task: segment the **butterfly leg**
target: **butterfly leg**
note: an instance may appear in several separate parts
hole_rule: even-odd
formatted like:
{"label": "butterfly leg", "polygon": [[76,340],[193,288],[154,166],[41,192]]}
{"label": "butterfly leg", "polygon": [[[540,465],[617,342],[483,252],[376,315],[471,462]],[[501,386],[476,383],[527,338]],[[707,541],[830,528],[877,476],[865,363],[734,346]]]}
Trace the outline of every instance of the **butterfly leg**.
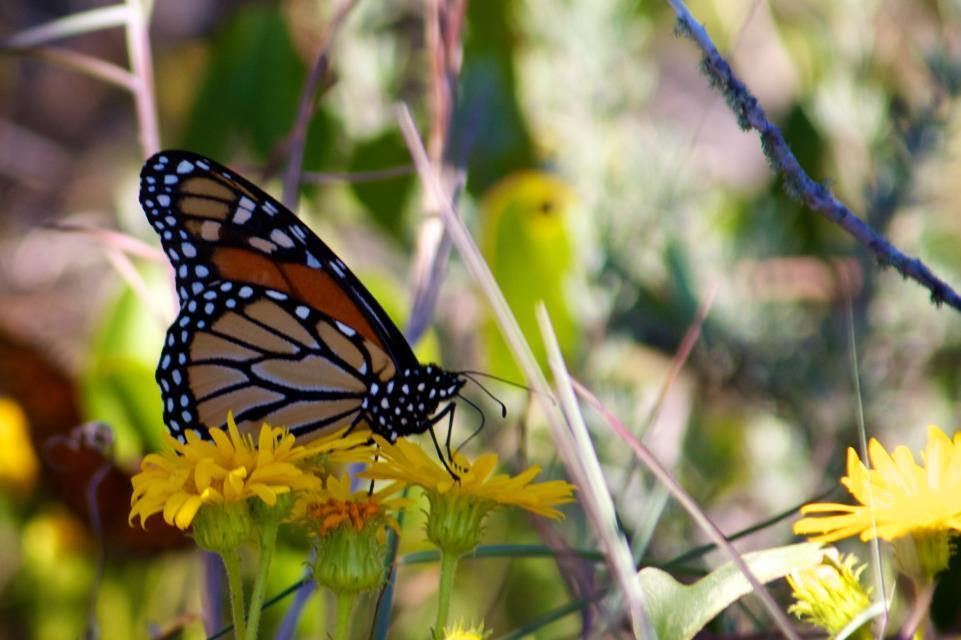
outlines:
{"label": "butterfly leg", "polygon": [[[450,463],[451,466],[461,471],[466,471],[466,469],[462,468],[455,462],[454,453],[451,444],[454,417],[456,409],[456,403],[450,402],[438,415],[433,418],[432,422],[432,426],[443,420],[446,415],[448,419],[447,431],[445,441],[446,460]],[[459,451],[461,447],[456,448]]]}
{"label": "butterfly leg", "polygon": [[[450,403],[438,414],[432,418],[428,430],[439,458],[447,471],[455,481],[459,481],[460,477],[451,469],[451,464],[454,464],[450,449],[450,429],[452,428],[454,403]],[[448,434],[446,439],[447,457],[444,453],[437,438],[433,427],[446,416],[449,415]]]}
{"label": "butterfly leg", "polygon": [[438,421],[443,418],[444,414],[448,414],[448,421],[447,432],[445,440],[445,449],[449,460],[454,464],[454,459],[451,444],[452,432],[454,416],[456,409],[456,404],[451,401],[437,417]]}

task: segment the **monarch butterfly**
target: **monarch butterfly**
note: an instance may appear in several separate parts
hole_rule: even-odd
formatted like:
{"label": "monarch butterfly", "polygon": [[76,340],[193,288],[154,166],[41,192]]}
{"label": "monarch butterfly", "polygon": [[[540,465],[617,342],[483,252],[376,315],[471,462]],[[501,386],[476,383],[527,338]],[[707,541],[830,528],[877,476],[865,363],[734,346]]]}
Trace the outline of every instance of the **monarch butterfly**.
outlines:
{"label": "monarch butterfly", "polygon": [[366,423],[372,432],[391,440],[429,431],[440,453],[432,427],[446,417],[452,422],[456,396],[466,381],[465,375],[419,362],[405,338],[380,305],[334,252],[281,204],[238,174],[203,156],[184,151],[167,150],[150,157],[142,168],[139,200],[174,269],[180,306],[179,315],[168,330],[155,377],[162,391],[165,423],[173,436],[184,442],[187,429],[209,438],[208,427],[223,427],[231,410],[241,432],[251,432],[263,422],[284,426],[304,441],[327,432]]}

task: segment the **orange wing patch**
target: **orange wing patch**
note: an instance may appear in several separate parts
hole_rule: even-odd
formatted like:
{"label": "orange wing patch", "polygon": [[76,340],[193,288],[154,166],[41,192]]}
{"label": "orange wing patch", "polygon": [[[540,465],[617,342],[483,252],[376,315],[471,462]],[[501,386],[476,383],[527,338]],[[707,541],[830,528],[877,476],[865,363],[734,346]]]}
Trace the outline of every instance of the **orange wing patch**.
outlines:
{"label": "orange wing patch", "polygon": [[286,293],[354,329],[370,342],[385,350],[385,346],[362,312],[334,278],[326,271],[292,263],[279,263],[257,252],[231,247],[216,248],[211,260],[223,279],[260,285]]}
{"label": "orange wing patch", "polygon": [[359,309],[354,301],[329,272],[325,270],[315,269],[298,264],[282,263],[281,268],[287,277],[292,289],[292,294],[316,309],[322,310],[327,315],[343,323],[352,328],[369,341],[376,345],[382,350],[387,349],[366,318],[365,314]]}
{"label": "orange wing patch", "polygon": [[318,345],[314,339],[294,317],[276,303],[265,299],[261,299],[245,307],[244,312],[248,317],[257,321],[278,331],[288,338],[296,341],[305,347],[316,349]]}
{"label": "orange wing patch", "polygon": [[360,409],[359,403],[354,400],[337,400],[333,401],[300,401],[287,405],[270,415],[268,419],[272,425],[283,426],[293,430],[300,426],[331,420],[330,424],[299,437],[300,442],[308,441],[320,435],[344,428],[350,425]]}
{"label": "orange wing patch", "polygon": [[258,353],[234,342],[206,332],[196,332],[190,347],[190,358],[192,362],[202,363],[208,360],[219,359],[238,361],[245,361],[257,357]]}
{"label": "orange wing patch", "polygon": [[229,336],[235,336],[241,341],[248,344],[257,349],[267,352],[292,355],[299,350],[293,342],[287,340],[234,312],[227,312],[213,324],[212,329],[221,334]]}
{"label": "orange wing patch", "polygon": [[230,247],[218,247],[214,252],[211,260],[216,267],[219,273],[224,279],[260,285],[290,294],[290,287],[277,264],[267,257],[259,253],[243,249]]}
{"label": "orange wing patch", "polygon": [[251,194],[239,184],[232,181],[227,185],[222,182],[206,177],[196,177],[184,180],[181,187],[183,193],[209,198],[213,198],[228,202],[232,202],[236,200],[234,190],[240,191],[253,198]]}
{"label": "orange wing patch", "polygon": [[[330,350],[338,355],[351,368],[361,373],[366,373],[366,363],[363,355],[357,346],[332,325],[325,321],[319,321],[316,326],[320,340],[324,342]],[[369,351],[375,350],[380,352],[380,348],[372,348],[365,344]]]}
{"label": "orange wing patch", "polygon": [[259,377],[285,387],[306,391],[343,391],[352,392],[362,396],[367,389],[362,381],[338,367],[326,358],[318,355],[310,355],[298,360],[280,359],[267,359],[252,366],[252,372]]}
{"label": "orange wing patch", "polygon": [[195,398],[202,399],[223,389],[246,382],[248,378],[244,373],[231,367],[209,364],[196,364],[188,367],[188,378],[191,391]]}
{"label": "orange wing patch", "polygon": [[[238,407],[247,408],[261,406],[282,400],[286,397],[281,394],[257,386],[251,385],[235,391],[219,395],[198,403],[199,422],[209,427],[224,425],[228,411],[237,411]],[[249,432],[259,428],[261,424],[251,421]],[[269,422],[269,417],[264,419]]]}
{"label": "orange wing patch", "polygon": [[183,197],[179,203],[179,208],[183,213],[197,217],[215,220],[225,220],[229,214],[229,210],[227,206],[223,201],[215,199],[199,197]]}

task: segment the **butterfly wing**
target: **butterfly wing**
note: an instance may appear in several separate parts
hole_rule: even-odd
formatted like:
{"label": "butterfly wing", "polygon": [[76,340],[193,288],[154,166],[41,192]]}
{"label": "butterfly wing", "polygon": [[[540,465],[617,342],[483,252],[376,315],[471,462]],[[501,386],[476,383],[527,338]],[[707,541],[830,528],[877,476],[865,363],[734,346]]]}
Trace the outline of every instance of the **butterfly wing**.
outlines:
{"label": "butterfly wing", "polygon": [[147,160],[141,173],[140,201],[150,223],[161,237],[162,244],[176,272],[176,281],[181,307],[213,281],[232,281],[260,285],[292,296],[353,328],[404,366],[414,366],[417,361],[407,341],[380,305],[333,251],[285,207],[241,176],[208,158],[186,151],[163,151]]}
{"label": "butterfly wing", "polygon": [[205,435],[207,427],[223,425],[229,409],[244,432],[256,429],[262,420],[287,427],[297,435],[314,435],[359,422],[366,392],[377,382],[388,380],[398,368],[417,367],[417,360],[405,339],[378,303],[336,255],[286,208],[243,178],[211,160],[189,152],[167,150],[148,159],[142,171],[140,201],[173,266],[181,305],[180,314],[169,330],[157,372],[164,399],[165,423],[177,438],[190,427]]}
{"label": "butterfly wing", "polygon": [[360,423],[370,385],[392,378],[396,370],[393,362],[385,352],[345,324],[281,292],[256,285],[222,281],[207,288],[188,300],[168,334],[157,372],[164,398],[165,422],[175,437],[180,437],[190,427],[205,435],[205,427],[223,426],[228,411],[232,411],[241,432],[253,432],[264,421],[287,428],[297,436],[310,437]]}

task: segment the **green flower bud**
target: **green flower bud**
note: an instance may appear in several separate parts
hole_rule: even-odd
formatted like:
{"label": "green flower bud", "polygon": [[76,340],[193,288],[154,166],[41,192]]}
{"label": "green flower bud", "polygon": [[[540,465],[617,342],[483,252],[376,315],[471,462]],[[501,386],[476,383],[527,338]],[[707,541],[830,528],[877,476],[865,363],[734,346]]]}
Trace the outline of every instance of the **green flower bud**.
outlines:
{"label": "green flower bud", "polygon": [[192,525],[193,535],[197,544],[203,549],[216,552],[220,554],[233,550],[249,539],[252,529],[252,521],[249,508],[246,501],[238,502],[210,503],[201,507],[194,518]]}

